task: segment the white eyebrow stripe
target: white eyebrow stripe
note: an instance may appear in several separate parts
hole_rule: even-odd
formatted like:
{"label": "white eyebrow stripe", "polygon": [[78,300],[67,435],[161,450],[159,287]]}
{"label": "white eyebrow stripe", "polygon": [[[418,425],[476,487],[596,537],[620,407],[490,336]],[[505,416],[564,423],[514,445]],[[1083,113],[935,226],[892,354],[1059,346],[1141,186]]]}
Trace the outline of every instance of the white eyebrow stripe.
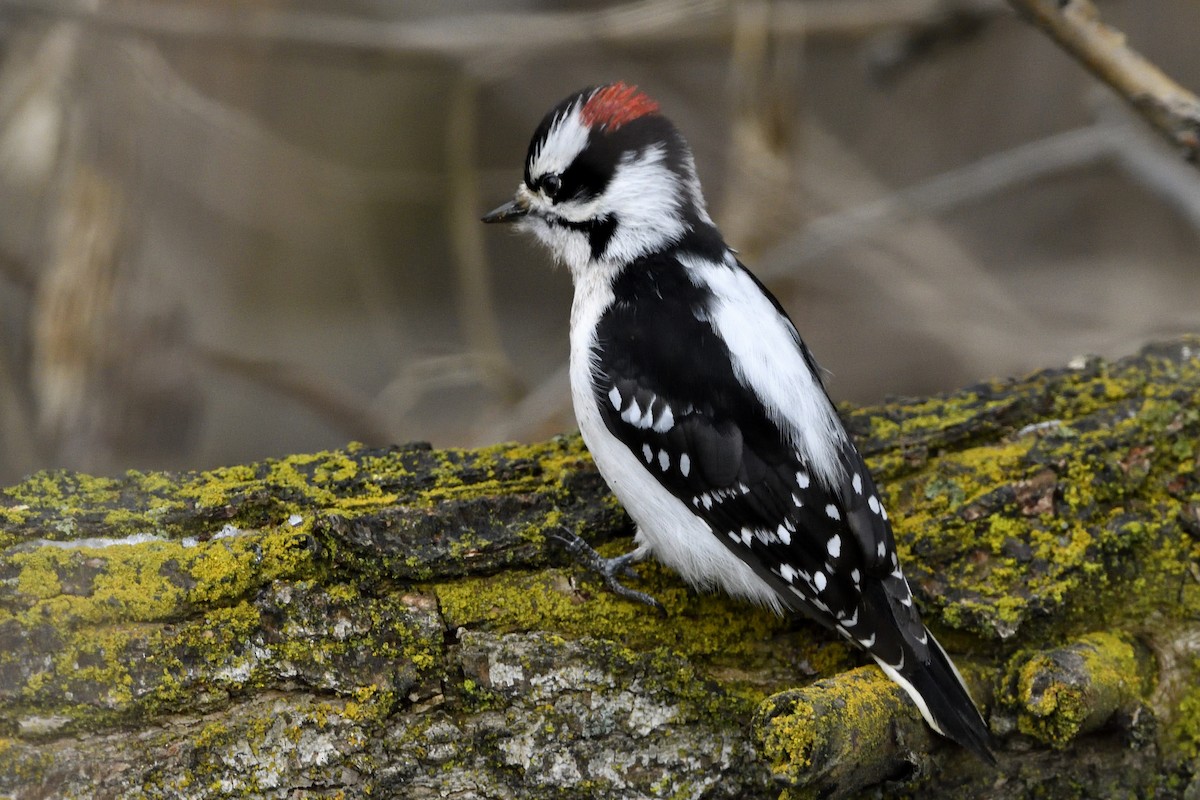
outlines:
{"label": "white eyebrow stripe", "polygon": [[531,158],[529,164],[530,175],[536,178],[549,174],[557,174],[566,170],[587,146],[590,131],[581,118],[581,105],[577,103],[555,119],[536,153]]}

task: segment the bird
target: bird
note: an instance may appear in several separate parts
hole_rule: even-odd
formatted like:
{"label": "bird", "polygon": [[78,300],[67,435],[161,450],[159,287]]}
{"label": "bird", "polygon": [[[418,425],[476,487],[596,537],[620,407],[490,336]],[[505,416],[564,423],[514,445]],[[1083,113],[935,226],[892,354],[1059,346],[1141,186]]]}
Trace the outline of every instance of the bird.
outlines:
{"label": "bird", "polygon": [[577,536],[571,547],[587,556],[615,592],[652,604],[657,601],[620,583],[634,562],[652,556],[701,591],[720,589],[781,613],[807,616],[864,650],[912,700],[930,727],[994,765],[994,741],[956,666],[924,624],[901,568],[884,500],[826,390],[823,373],[781,303],[738,259],[707,211],[691,148],[654,100],[635,86],[617,82],[577,90],[548,111],[533,134],[514,198],[482,217],[483,223],[504,223],[536,237],[569,272],[573,283],[569,368],[572,402],[583,440],[600,473],[637,527],[634,551],[606,560]]}

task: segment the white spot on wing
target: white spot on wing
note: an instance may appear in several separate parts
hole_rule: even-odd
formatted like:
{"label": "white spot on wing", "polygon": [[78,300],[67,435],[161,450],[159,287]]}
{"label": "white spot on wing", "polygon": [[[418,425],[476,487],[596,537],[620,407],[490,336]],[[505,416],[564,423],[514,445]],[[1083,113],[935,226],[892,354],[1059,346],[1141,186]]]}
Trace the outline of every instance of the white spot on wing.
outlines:
{"label": "white spot on wing", "polygon": [[712,508],[713,500],[710,494],[706,493],[707,494],[702,495],[702,501],[704,506],[706,510]]}
{"label": "white spot on wing", "polygon": [[654,422],[652,427],[655,432],[661,433],[665,433],[673,427],[674,421],[673,414],[669,406],[665,405],[662,414]]}
{"label": "white spot on wing", "polygon": [[681,473],[685,478],[690,474],[690,458],[688,454],[685,453],[680,456],[679,467]]}
{"label": "white spot on wing", "polygon": [[621,414],[621,419],[628,423],[636,426],[641,416],[641,410],[636,399],[632,399],[630,406]]}
{"label": "white spot on wing", "polygon": [[873,646],[876,640],[875,632],[870,635],[870,636],[864,639],[859,639],[859,644],[865,648],[869,648]]}
{"label": "white spot on wing", "polygon": [[830,519],[837,520],[841,520],[840,510],[833,504],[828,504],[825,508],[825,512]]}
{"label": "white spot on wing", "polygon": [[803,503],[801,498],[797,495],[794,492],[791,497],[794,504],[797,508],[803,507]]}
{"label": "white spot on wing", "polygon": [[785,525],[780,525],[777,529],[776,533],[779,540],[783,545],[791,545],[791,533]]}
{"label": "white spot on wing", "polygon": [[798,471],[796,474],[796,478],[797,484],[801,489],[805,489],[809,488],[811,482],[810,477],[806,472]]}
{"label": "white spot on wing", "polygon": [[885,542],[881,540],[877,542],[876,553],[878,558],[882,559],[884,556],[886,551],[885,546]]}
{"label": "white spot on wing", "polygon": [[827,550],[831,558],[837,559],[840,555],[841,539],[839,535],[835,534],[827,542]]}
{"label": "white spot on wing", "polygon": [[740,534],[742,543],[748,547],[751,545],[754,535],[750,529],[746,528],[742,528]]}
{"label": "white spot on wing", "polygon": [[652,449],[649,444],[643,444],[643,455],[646,462],[648,465],[653,459],[653,453]]}
{"label": "white spot on wing", "polygon": [[621,395],[617,387],[613,386],[608,395],[609,400],[615,410],[620,410],[622,403]]}
{"label": "white spot on wing", "polygon": [[663,471],[667,471],[670,466],[670,457],[666,450],[660,450],[658,454],[658,460],[660,467]]}
{"label": "white spot on wing", "polygon": [[856,472],[853,477],[852,482],[852,488],[856,494],[862,494],[862,481],[861,474]]}
{"label": "white spot on wing", "polygon": [[876,514],[879,514],[881,509],[880,503],[875,495],[871,495],[868,500],[868,506],[871,511]]}
{"label": "white spot on wing", "polygon": [[796,577],[796,571],[790,564],[782,563],[779,568],[779,572],[782,578],[789,583],[793,583]]}
{"label": "white spot on wing", "polygon": [[851,570],[850,575],[854,583],[857,584],[860,582],[860,574],[859,569],[855,568]]}
{"label": "white spot on wing", "polygon": [[818,570],[813,576],[813,583],[817,590],[818,591],[823,591],[826,587],[827,583],[827,579],[824,573]]}

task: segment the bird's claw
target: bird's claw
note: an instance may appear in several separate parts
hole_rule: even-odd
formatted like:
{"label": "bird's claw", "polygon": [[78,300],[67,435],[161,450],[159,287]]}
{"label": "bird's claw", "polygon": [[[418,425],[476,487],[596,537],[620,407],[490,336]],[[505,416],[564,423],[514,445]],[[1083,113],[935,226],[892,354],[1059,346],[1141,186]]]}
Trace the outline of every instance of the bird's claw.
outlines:
{"label": "bird's claw", "polygon": [[614,558],[605,558],[578,535],[564,528],[561,533],[552,533],[549,537],[561,543],[563,547],[577,562],[600,575],[609,589],[618,596],[653,607],[662,615],[666,617],[666,609],[658,600],[649,594],[632,589],[621,583],[617,576],[639,578],[631,563],[642,553],[638,549]]}

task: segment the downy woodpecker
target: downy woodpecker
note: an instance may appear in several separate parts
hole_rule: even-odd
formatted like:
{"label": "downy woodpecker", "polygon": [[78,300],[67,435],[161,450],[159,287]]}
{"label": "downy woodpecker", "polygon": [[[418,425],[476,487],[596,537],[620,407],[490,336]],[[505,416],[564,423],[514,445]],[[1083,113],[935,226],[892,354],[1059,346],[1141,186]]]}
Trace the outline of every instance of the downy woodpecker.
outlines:
{"label": "downy woodpecker", "polygon": [[738,261],[706,210],[690,147],[654,101],[633,87],[618,83],[577,91],[550,110],[534,133],[515,198],[484,217],[486,223],[506,222],[537,236],[570,271],[575,291],[570,323],[570,379],[577,422],[596,465],[637,526],[636,550],[618,559],[596,559],[614,588],[635,597],[615,579],[633,561],[652,554],[699,589],[717,588],[781,612],[803,612],[869,653],[888,676],[905,690],[932,728],[992,762],[991,737],[955,666],[922,622],[897,557],[891,526],[879,492],[824,388],[818,365],[778,300]]}

